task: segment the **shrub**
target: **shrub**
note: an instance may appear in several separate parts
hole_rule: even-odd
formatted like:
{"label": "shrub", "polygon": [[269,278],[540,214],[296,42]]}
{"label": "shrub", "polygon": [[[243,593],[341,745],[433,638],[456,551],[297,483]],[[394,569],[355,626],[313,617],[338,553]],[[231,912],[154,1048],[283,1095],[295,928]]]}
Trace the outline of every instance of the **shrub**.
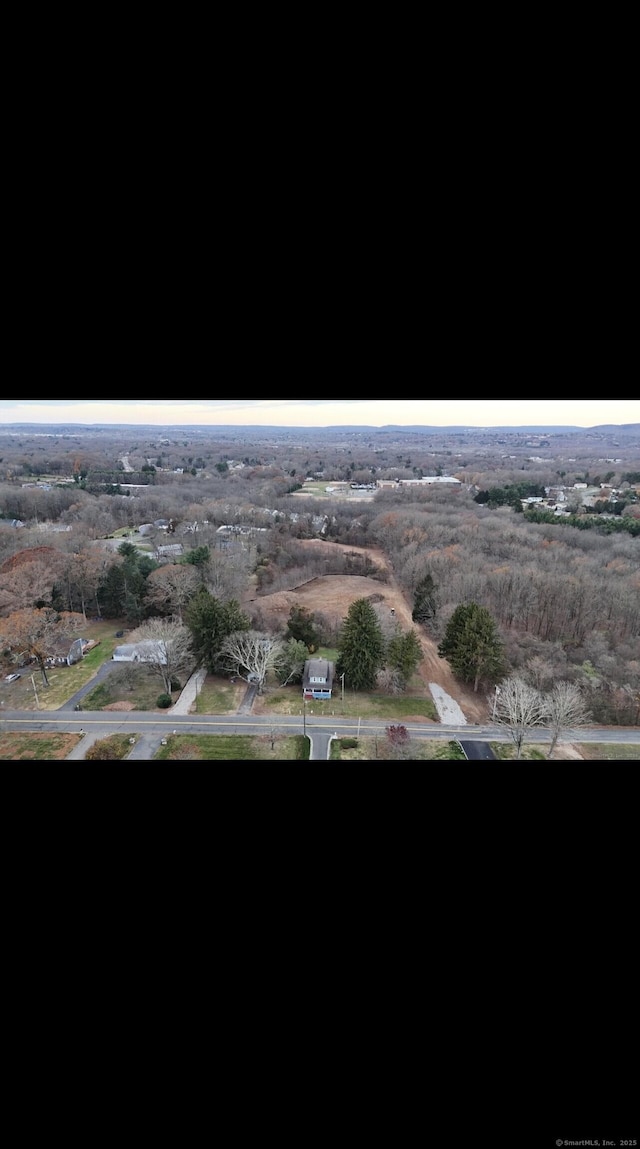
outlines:
{"label": "shrub", "polygon": [[165,709],[169,708],[172,704],[172,699],[170,695],[164,693],[159,695],[156,701],[157,707]]}
{"label": "shrub", "polygon": [[181,682],[177,679],[173,678],[170,684],[172,692],[182,691],[182,686]]}
{"label": "shrub", "polygon": [[353,737],[344,737],[340,739],[341,748],[343,749],[358,748],[358,739]]}
{"label": "shrub", "polygon": [[97,742],[88,749],[85,755],[85,760],[110,761],[119,760],[120,756],[115,748],[111,745],[99,742]]}

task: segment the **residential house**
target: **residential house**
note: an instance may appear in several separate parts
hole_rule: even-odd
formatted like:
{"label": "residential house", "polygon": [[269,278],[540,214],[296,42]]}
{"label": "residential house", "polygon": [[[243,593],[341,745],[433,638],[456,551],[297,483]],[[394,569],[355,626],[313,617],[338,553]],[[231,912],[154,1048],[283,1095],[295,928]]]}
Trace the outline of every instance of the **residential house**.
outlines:
{"label": "residential house", "polygon": [[335,671],[335,664],[325,659],[310,659],[305,662],[302,681],[303,695],[304,699],[330,700],[332,696],[332,690]]}
{"label": "residential house", "polygon": [[153,640],[144,640],[137,643],[131,643],[123,644],[115,648],[112,657],[114,661],[139,663],[150,662],[166,664],[167,659],[163,644]]}

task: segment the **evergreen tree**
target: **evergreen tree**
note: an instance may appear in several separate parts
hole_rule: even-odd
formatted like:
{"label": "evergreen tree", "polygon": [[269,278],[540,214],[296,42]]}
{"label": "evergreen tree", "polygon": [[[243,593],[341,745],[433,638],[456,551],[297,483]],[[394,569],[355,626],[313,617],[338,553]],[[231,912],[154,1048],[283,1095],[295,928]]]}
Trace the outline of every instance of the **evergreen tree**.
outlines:
{"label": "evergreen tree", "polygon": [[147,576],[160,565],[153,559],[128,543],[123,543],[118,550],[124,561],[114,562],[107,568],[98,588],[98,596],[104,617],[125,617],[130,624],[140,622],[144,613],[143,601],[145,594]]}
{"label": "evergreen tree", "polygon": [[390,640],[387,650],[387,665],[399,673],[403,688],[409,683],[415,671],[423,658],[423,651],[416,631],[412,629],[404,634],[398,634]]}
{"label": "evergreen tree", "polygon": [[295,605],[290,610],[285,638],[291,638],[304,643],[308,651],[312,653],[317,649],[320,644],[319,636],[314,624],[315,615],[306,608]]}
{"label": "evergreen tree", "polygon": [[498,636],[496,624],[488,610],[473,602],[459,605],[454,611],[447,626],[444,638],[437,649],[440,657],[448,659],[455,675],[465,682],[472,682],[476,693],[481,680],[491,684],[497,682],[506,673],[503,655],[504,645]]}
{"label": "evergreen tree", "polygon": [[414,605],[412,613],[412,621],[422,624],[426,623],[435,617],[437,608],[437,596],[436,589],[432,575],[428,572],[418,584],[414,593]]}
{"label": "evergreen tree", "polygon": [[224,639],[231,633],[248,630],[251,622],[242,612],[239,604],[235,599],[223,604],[202,585],[187,606],[184,615],[184,620],[192,635],[194,649],[198,658],[205,663],[209,672],[213,672],[216,668]]}
{"label": "evergreen tree", "polygon": [[278,677],[281,684],[298,683],[302,681],[305,663],[309,655],[309,651],[305,643],[292,637],[285,643],[281,664],[277,668]]}
{"label": "evergreen tree", "polygon": [[185,555],[181,560],[182,563],[197,566],[201,566],[210,560],[210,548],[206,545],[202,545],[194,548]]}
{"label": "evergreen tree", "polygon": [[373,607],[367,599],[358,599],[352,603],[343,622],[339,642],[339,652],[336,669],[338,676],[344,673],[348,686],[354,690],[372,690],[375,686],[377,673],[384,661],[384,640],[382,631]]}

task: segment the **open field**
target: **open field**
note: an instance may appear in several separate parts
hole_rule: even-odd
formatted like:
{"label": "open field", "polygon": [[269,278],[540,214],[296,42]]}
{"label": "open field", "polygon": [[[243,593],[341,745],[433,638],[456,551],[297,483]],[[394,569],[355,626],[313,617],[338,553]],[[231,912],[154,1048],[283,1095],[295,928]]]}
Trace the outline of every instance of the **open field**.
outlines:
{"label": "open field", "polygon": [[0,739],[0,760],[63,760],[81,740],[81,734],[60,733],[10,732],[4,731]]}
{"label": "open field", "polygon": [[309,757],[309,741],[303,735],[272,738],[268,735],[249,736],[201,735],[170,735],[167,740],[167,746],[160,747],[153,760],[168,761],[207,761],[212,760],[253,761],[277,761],[281,760],[304,761]]}
{"label": "open field", "polygon": [[[343,503],[347,501],[354,502],[372,501],[377,491],[371,492],[352,490],[348,481],[313,480],[305,483],[301,490],[293,492],[293,496],[298,498],[309,497]],[[327,486],[335,489],[331,491],[326,491]]]}

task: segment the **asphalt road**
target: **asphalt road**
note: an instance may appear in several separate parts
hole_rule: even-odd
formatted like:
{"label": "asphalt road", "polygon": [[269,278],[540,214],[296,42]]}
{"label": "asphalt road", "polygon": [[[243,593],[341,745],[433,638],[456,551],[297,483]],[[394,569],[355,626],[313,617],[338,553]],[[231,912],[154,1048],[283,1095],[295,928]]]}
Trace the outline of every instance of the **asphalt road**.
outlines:
{"label": "asphalt road", "polygon": [[489,744],[484,742],[475,742],[466,740],[458,740],[460,745],[468,760],[498,760],[492,750]]}
{"label": "asphalt road", "polygon": [[[303,733],[303,721],[300,716],[200,715],[156,714],[152,712],[75,711],[63,710],[41,712],[9,710],[4,705],[0,710],[0,721],[5,730],[57,731],[94,733],[100,737],[119,732],[128,732],[161,737],[175,728],[178,732],[208,734],[257,734],[265,727],[274,729],[283,734]],[[412,737],[435,740],[462,739],[466,743],[511,741],[504,728],[488,725],[464,726],[412,723],[408,727]],[[314,739],[320,737],[384,734],[388,723],[374,719],[330,717],[312,717],[306,716],[306,731]],[[588,727],[565,731],[559,743],[587,742],[638,745],[640,758],[640,727]],[[550,732],[536,729],[526,741],[542,744],[552,741]]]}

